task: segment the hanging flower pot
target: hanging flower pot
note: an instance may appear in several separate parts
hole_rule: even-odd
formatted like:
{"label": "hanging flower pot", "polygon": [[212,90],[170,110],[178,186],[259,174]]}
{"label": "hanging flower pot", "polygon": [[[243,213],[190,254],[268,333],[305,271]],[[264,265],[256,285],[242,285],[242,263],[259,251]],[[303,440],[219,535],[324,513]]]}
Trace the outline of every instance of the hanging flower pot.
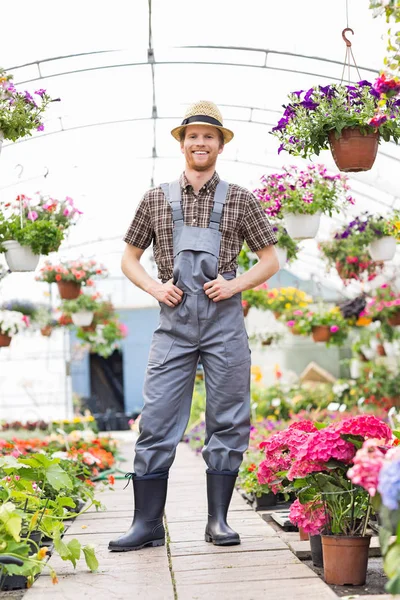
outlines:
{"label": "hanging flower pot", "polygon": [[327,325],[319,325],[317,326],[313,326],[312,329],[312,336],[314,341],[317,342],[326,342],[330,340],[331,334],[330,327]]}
{"label": "hanging flower pot", "polygon": [[395,238],[390,236],[385,236],[371,242],[368,249],[371,257],[375,261],[387,261],[392,260],[394,256],[396,251],[396,247],[397,243]]}
{"label": "hanging flower pot", "polygon": [[76,299],[80,294],[81,288],[81,284],[71,281],[58,281],[57,283],[59,294],[62,299],[71,300]]}
{"label": "hanging flower pot", "polygon": [[331,151],[335,162],[339,170],[345,172],[357,172],[370,170],[374,163],[378,148],[379,132],[376,131],[363,135],[359,128],[344,128],[338,140],[335,135],[335,130],[331,130],[328,134]]}
{"label": "hanging flower pot", "polygon": [[10,240],[1,243],[6,248],[5,257],[7,263],[11,271],[16,272],[24,272],[35,271],[40,259],[40,255],[34,254],[28,246],[21,246],[16,240]]}
{"label": "hanging flower pot", "polygon": [[282,248],[276,245],[275,244],[275,248],[277,255],[280,269],[284,268],[287,262],[288,256],[288,252],[286,248]]}
{"label": "hanging flower pot", "polygon": [[323,560],[324,564],[324,579],[327,584],[340,585],[364,585],[366,577],[368,558],[368,553],[370,542],[370,536],[359,537],[351,536],[322,535]]}
{"label": "hanging flower pot", "polygon": [[92,322],[94,316],[94,312],[92,311],[81,311],[73,313],[72,312],[71,316],[73,323],[77,326],[89,326]]}
{"label": "hanging flower pot", "polygon": [[388,324],[393,327],[394,326],[399,326],[400,324],[400,309],[399,311],[393,314],[392,316],[388,317]]}
{"label": "hanging flower pot", "polygon": [[0,331],[0,347],[7,347],[10,345],[11,341],[12,338],[6,334],[2,334]]}
{"label": "hanging flower pot", "polygon": [[51,335],[53,328],[51,325],[46,325],[40,329],[41,334],[45,337],[49,337]]}
{"label": "hanging flower pot", "polygon": [[320,223],[321,213],[319,212],[312,215],[305,214],[286,213],[284,216],[285,226],[290,237],[297,239],[307,239],[314,238],[318,231]]}
{"label": "hanging flower pot", "polygon": [[95,332],[96,330],[96,324],[92,323],[91,325],[87,326],[83,326],[81,327],[83,331],[90,332]]}

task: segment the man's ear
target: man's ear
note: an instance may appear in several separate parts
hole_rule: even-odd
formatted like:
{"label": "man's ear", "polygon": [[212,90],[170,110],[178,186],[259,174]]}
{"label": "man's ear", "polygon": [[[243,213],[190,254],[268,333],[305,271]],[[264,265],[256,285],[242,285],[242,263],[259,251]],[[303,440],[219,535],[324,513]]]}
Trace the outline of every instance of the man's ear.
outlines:
{"label": "man's ear", "polygon": [[224,144],[223,144],[221,145],[220,146],[220,147],[218,151],[218,154],[221,154],[223,152],[224,148]]}

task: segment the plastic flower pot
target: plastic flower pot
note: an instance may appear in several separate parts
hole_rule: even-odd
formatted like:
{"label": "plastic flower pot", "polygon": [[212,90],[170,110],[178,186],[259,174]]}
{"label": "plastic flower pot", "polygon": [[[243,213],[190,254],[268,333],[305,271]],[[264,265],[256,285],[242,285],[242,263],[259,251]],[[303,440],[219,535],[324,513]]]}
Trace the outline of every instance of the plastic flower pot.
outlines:
{"label": "plastic flower pot", "polygon": [[319,326],[313,326],[312,329],[312,336],[314,341],[317,342],[326,342],[330,339],[331,335],[330,329],[328,325],[321,325]]}
{"label": "plastic flower pot", "polygon": [[286,248],[282,248],[276,245],[275,244],[275,248],[277,255],[280,269],[284,268],[287,262],[287,250]]}
{"label": "plastic flower pot", "polygon": [[397,312],[392,315],[393,316],[388,317],[388,322],[390,326],[399,326],[400,324],[400,311]]}
{"label": "plastic flower pot", "polygon": [[12,338],[6,334],[4,334],[0,333],[0,347],[6,347],[10,346],[11,340]]}
{"label": "plastic flower pot", "polygon": [[396,247],[397,243],[395,237],[385,236],[375,240],[369,244],[369,253],[371,257],[374,261],[387,261],[392,260],[396,252]]}
{"label": "plastic flower pot", "polygon": [[81,284],[76,282],[68,281],[58,281],[57,284],[59,293],[61,298],[68,300],[76,299],[80,294],[81,288]]}
{"label": "plastic flower pot", "polygon": [[21,246],[16,240],[4,241],[3,245],[6,249],[5,258],[9,268],[12,272],[24,272],[35,271],[40,259],[40,255],[35,255],[28,246]]}
{"label": "plastic flower pot", "polygon": [[27,577],[25,576],[12,574],[7,574],[0,577],[0,591],[7,591],[23,589],[27,588]]}
{"label": "plastic flower pot", "polygon": [[94,312],[92,311],[81,311],[73,313],[72,312],[71,316],[73,323],[77,326],[89,326],[92,322],[94,316]]}
{"label": "plastic flower pot", "polygon": [[370,170],[374,163],[378,148],[379,132],[373,132],[366,135],[362,134],[359,128],[344,128],[340,138],[336,139],[334,130],[329,131],[328,136],[333,158],[339,170],[345,172],[357,172]]}
{"label": "plastic flower pot", "polygon": [[321,213],[319,212],[312,215],[305,214],[285,213],[284,218],[285,226],[289,236],[295,239],[307,239],[314,238],[318,231],[320,223]]}
{"label": "plastic flower pot", "polygon": [[323,561],[322,544],[321,535],[310,535],[309,537],[310,543],[311,553],[313,565],[317,567],[323,567]]}
{"label": "plastic flower pot", "polygon": [[272,492],[268,492],[270,493],[264,493],[260,496],[256,496],[255,498],[256,502],[256,510],[262,510],[276,505],[276,495]]}
{"label": "plastic flower pot", "polygon": [[51,335],[53,328],[51,325],[46,325],[40,329],[41,334],[45,337],[49,337]]}
{"label": "plastic flower pot", "polygon": [[309,534],[302,529],[304,528],[299,527],[299,537],[301,541],[308,541],[309,539]]}
{"label": "plastic flower pot", "polygon": [[324,564],[324,579],[327,584],[340,585],[364,585],[366,578],[368,559],[368,553],[371,536],[348,536],[322,535],[323,562]]}
{"label": "plastic flower pot", "polygon": [[39,548],[42,536],[42,532],[40,530],[30,531],[29,535],[27,534],[21,534],[21,538],[22,538],[26,539],[28,544],[30,548],[29,554],[31,555],[35,554],[38,550],[38,546]]}

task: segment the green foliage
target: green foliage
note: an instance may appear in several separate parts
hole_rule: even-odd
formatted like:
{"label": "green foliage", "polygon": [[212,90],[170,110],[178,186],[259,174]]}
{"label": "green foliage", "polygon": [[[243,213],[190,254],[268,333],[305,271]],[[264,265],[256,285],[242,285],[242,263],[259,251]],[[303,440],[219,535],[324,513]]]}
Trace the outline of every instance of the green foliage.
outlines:
{"label": "green foliage", "polygon": [[62,231],[54,223],[46,221],[24,221],[22,228],[18,215],[7,220],[0,220],[0,252],[5,252],[6,250],[2,244],[2,242],[10,240],[15,240],[23,246],[28,246],[34,254],[38,254],[47,255],[58,250],[64,237]]}
{"label": "green foliage", "polygon": [[69,315],[82,311],[95,311],[98,306],[98,300],[96,296],[88,294],[82,293],[74,300],[67,300],[63,301],[61,305],[61,309],[64,314]]}

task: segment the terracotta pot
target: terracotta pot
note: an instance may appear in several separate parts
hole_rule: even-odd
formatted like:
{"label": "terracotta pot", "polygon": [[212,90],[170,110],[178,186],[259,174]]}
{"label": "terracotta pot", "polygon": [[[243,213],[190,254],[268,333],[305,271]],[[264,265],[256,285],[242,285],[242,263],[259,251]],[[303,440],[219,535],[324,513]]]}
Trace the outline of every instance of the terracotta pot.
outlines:
{"label": "terracotta pot", "polygon": [[330,339],[331,335],[330,329],[328,325],[323,325],[321,326],[314,326],[312,329],[312,336],[314,341],[317,342],[326,342]]}
{"label": "terracotta pot", "polygon": [[68,300],[76,299],[80,295],[81,285],[82,284],[69,281],[58,281],[57,284],[59,293],[61,298]]}
{"label": "terracotta pot", "polygon": [[339,170],[345,172],[357,172],[370,170],[374,163],[378,148],[379,131],[373,132],[363,136],[359,128],[344,128],[340,138],[336,139],[334,129],[328,132],[329,141],[333,158]]}
{"label": "terracotta pot", "polygon": [[395,313],[390,317],[389,316],[388,321],[389,325],[394,326],[399,326],[400,324],[400,311],[399,311]]}
{"label": "terracotta pot", "polygon": [[368,551],[370,543],[370,536],[361,537],[351,536],[330,536],[322,535],[322,542],[324,569],[324,576],[326,584],[341,585],[364,585],[366,578],[368,559]]}
{"label": "terracotta pot", "polygon": [[248,314],[251,307],[249,305],[241,307],[243,308],[243,314],[245,318]]}
{"label": "terracotta pot", "polygon": [[301,541],[308,541],[309,539],[309,534],[304,531],[300,526],[299,528],[299,536]]}
{"label": "terracotta pot", "polygon": [[87,326],[83,326],[80,328],[84,331],[89,332],[95,332],[96,330],[96,325],[92,323],[91,325]]}
{"label": "terracotta pot", "polygon": [[10,346],[11,340],[12,338],[9,336],[5,334],[0,333],[0,347],[6,347]]}
{"label": "terracotta pot", "polygon": [[386,352],[383,344],[378,344],[377,349],[377,354],[380,356],[386,356]]}
{"label": "terracotta pot", "polygon": [[47,337],[48,337],[51,335],[53,328],[51,325],[46,325],[40,329],[42,336]]}
{"label": "terracotta pot", "polygon": [[276,319],[279,319],[282,313],[278,312],[279,311],[274,311],[273,313]]}
{"label": "terracotta pot", "polygon": [[297,336],[301,335],[301,332],[298,331],[295,326],[290,329],[290,330],[292,334],[293,335]]}
{"label": "terracotta pot", "polygon": [[389,402],[391,403],[391,407],[399,408],[400,406],[400,397],[392,397],[394,398],[389,398]]}

